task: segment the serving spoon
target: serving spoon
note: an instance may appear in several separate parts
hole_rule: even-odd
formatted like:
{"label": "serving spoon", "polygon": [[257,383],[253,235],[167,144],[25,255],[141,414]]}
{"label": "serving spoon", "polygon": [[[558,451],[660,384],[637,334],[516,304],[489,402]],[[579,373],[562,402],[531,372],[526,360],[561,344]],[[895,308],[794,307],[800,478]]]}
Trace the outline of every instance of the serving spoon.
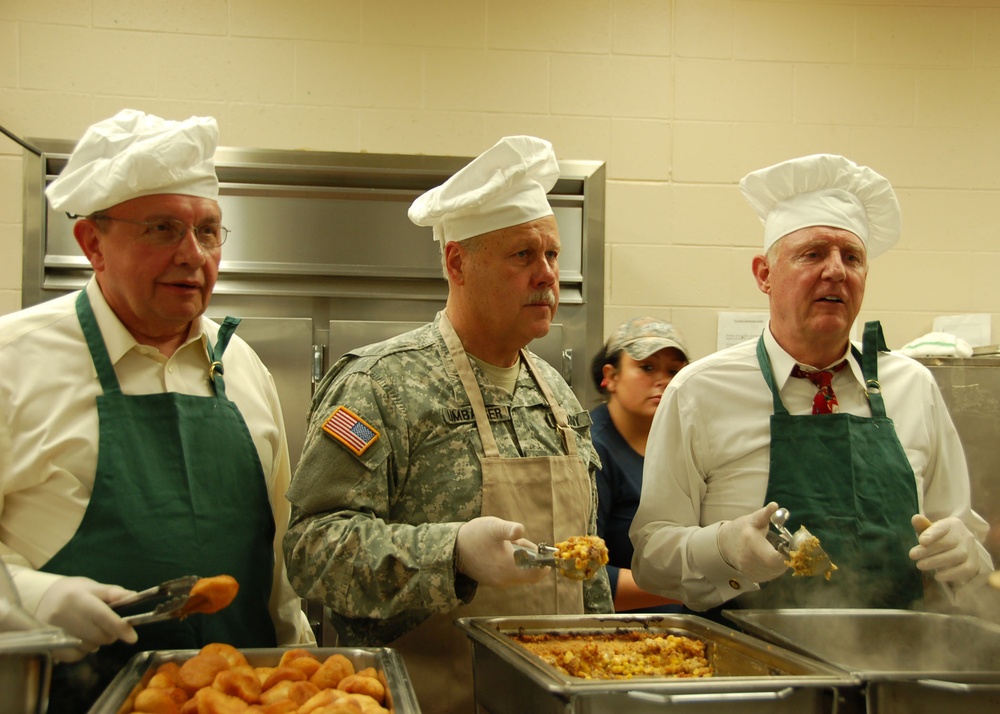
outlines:
{"label": "serving spoon", "polygon": [[574,580],[586,580],[595,576],[602,563],[594,557],[587,562],[587,567],[581,569],[576,566],[575,559],[567,559],[559,556],[559,550],[555,547],[540,542],[537,546],[527,546],[519,544],[514,544],[514,560],[517,567],[522,569],[548,567],[554,568],[562,575]]}
{"label": "serving spoon", "polygon": [[[768,541],[780,552],[787,557],[791,558],[791,553],[797,551],[813,537],[805,526],[800,526],[794,535],[784,526],[790,515],[787,508],[781,507],[770,517],[770,522],[778,531],[777,535],[769,530],[767,534]],[[810,549],[808,556],[808,569],[803,571],[797,571],[796,574],[810,576],[826,575],[836,569],[829,557],[819,544],[818,539]]]}

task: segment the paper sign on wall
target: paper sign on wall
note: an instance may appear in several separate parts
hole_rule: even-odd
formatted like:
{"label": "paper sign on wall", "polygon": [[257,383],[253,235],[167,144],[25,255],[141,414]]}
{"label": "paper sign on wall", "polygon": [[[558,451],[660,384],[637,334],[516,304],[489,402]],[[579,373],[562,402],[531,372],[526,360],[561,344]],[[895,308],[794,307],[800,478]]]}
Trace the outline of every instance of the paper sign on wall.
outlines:
{"label": "paper sign on wall", "polygon": [[719,312],[718,317],[717,350],[723,349],[760,336],[769,319],[769,314],[765,312],[754,313],[746,312]]}

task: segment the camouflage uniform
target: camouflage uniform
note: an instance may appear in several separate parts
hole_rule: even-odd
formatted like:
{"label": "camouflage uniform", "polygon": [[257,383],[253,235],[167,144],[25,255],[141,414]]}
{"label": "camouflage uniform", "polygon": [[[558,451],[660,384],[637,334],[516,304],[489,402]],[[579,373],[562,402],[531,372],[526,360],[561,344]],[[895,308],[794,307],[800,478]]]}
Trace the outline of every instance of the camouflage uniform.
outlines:
{"label": "camouflage uniform", "polygon": [[[481,446],[472,411],[438,327],[440,315],[434,322],[395,338],[348,353],[336,363],[316,390],[304,452],[288,493],[293,512],[284,544],[290,581],[301,597],[322,602],[330,608],[343,645],[385,645],[415,627],[432,614],[446,612],[472,600],[477,585],[454,570],[454,542],[461,523],[481,515]],[[513,396],[491,385],[473,362],[502,458],[560,455],[564,453],[551,410],[528,370],[522,365]],[[600,464],[589,437],[589,417],[562,378],[545,361],[533,356],[559,403],[563,405],[576,432],[578,453],[588,458],[593,495],[589,531],[596,534],[596,490],[594,475]],[[338,406],[345,406],[374,429],[379,437],[359,456],[324,433],[321,427]],[[612,602],[606,572],[583,584],[586,612],[612,612]]]}

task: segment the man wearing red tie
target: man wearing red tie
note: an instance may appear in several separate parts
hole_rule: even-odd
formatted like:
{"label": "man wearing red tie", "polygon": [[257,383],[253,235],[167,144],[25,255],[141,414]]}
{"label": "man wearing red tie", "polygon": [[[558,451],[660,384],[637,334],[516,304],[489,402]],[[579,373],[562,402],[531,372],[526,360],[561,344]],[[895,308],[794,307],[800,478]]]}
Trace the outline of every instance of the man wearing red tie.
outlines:
{"label": "man wearing red tie", "polygon": [[[861,345],[851,344],[850,333],[861,308],[870,261],[900,238],[900,211],[893,189],[884,177],[839,155],[813,155],[788,161],[747,174],[739,186],[764,225],[764,251],[751,262],[758,288],[768,296],[770,319],[761,336],[692,363],[672,381],[655,416],[649,438],[641,503],[629,534],[636,546],[632,572],[641,588],[680,600],[700,613],[716,607],[953,607],[983,583],[993,566],[982,542],[989,526],[971,509],[969,478],[960,441],[931,373],[917,362],[887,350],[878,322],[866,324]],[[790,576],[786,559],[765,538],[777,504],[789,510],[791,531],[805,523],[839,569],[830,579]]]}

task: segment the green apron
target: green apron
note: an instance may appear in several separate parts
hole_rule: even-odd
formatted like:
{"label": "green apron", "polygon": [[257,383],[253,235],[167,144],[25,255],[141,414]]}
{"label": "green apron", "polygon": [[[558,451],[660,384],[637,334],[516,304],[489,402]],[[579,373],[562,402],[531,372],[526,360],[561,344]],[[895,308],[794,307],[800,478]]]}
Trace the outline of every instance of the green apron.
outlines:
{"label": "green apron", "polygon": [[85,290],[76,300],[77,313],[105,394],[97,397],[99,432],[98,461],[92,495],[80,526],[70,541],[40,569],[47,572],[87,577],[138,591],[182,575],[232,575],[241,585],[233,604],[217,613],[138,627],[139,643],[130,647],[121,643],[98,650],[119,660],[137,650],[198,648],[210,642],[225,642],[238,647],[272,647],[277,640],[268,608],[273,576],[273,543],[275,528],[261,464],[254,444],[237,406],[226,398],[220,359],[239,320],[227,317],[219,331],[218,344],[208,349],[215,392],[214,398],[172,393],[123,395]]}
{"label": "green apron", "polygon": [[773,395],[774,412],[770,420],[770,467],[765,502],[774,501],[790,511],[789,530],[793,533],[804,523],[839,568],[828,582],[822,577],[797,577],[788,573],[777,580],[761,584],[761,591],[738,598],[740,607],[829,607],[912,608],[920,605],[923,597],[922,576],[907,553],[918,542],[909,518],[919,510],[914,474],[885,409],[878,381],[878,351],[887,351],[878,321],[865,324],[862,355],[852,346],[852,356],[861,363],[872,414],[870,418],[845,413],[793,416],[783,406],[772,373],[762,336],[758,342],[757,355],[763,376]]}

